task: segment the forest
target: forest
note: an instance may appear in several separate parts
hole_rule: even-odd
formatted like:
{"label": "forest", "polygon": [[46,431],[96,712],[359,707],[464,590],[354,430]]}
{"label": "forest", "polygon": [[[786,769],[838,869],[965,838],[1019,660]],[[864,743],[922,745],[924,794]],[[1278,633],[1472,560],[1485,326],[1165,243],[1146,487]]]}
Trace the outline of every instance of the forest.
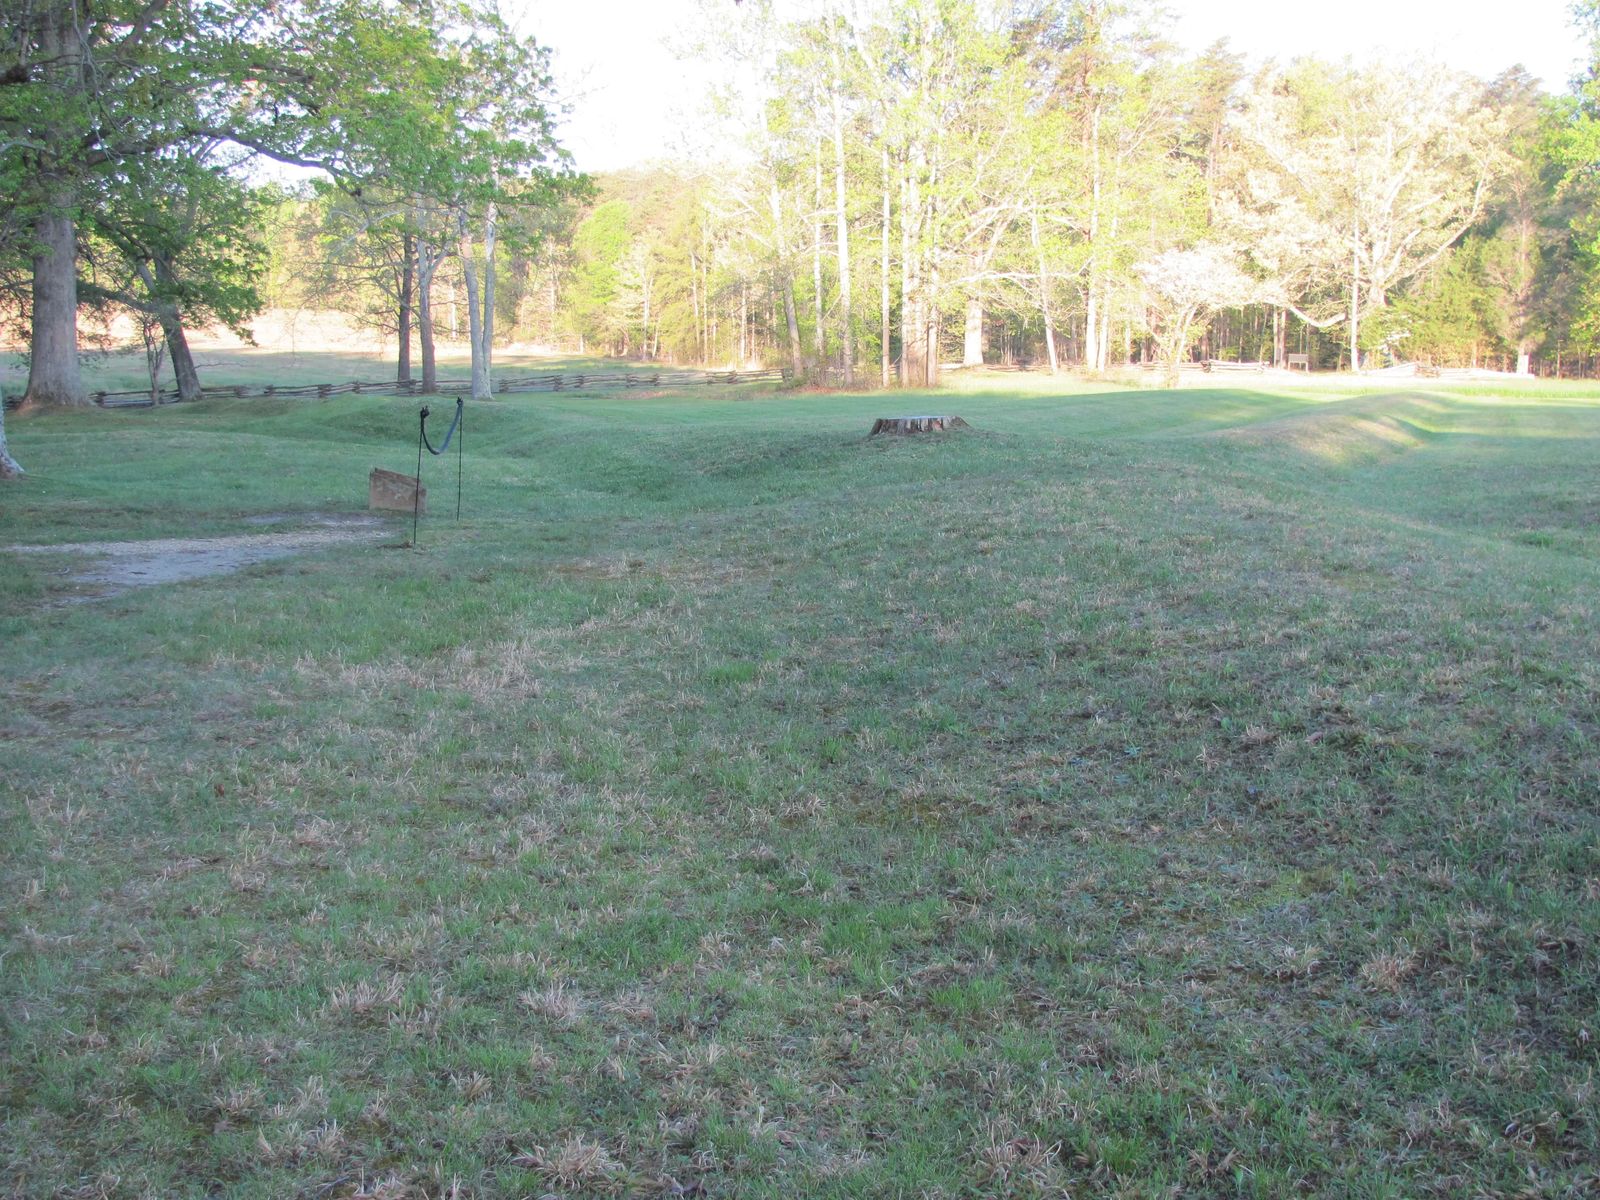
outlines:
{"label": "forest", "polygon": [[[732,164],[667,162],[595,178],[591,191],[502,212],[495,337],[576,351],[676,362],[780,363],[819,382],[933,384],[942,363],[1105,369],[1194,358],[1282,364],[1294,352],[1323,370],[1406,362],[1573,376],[1595,369],[1594,75],[1552,96],[1517,65],[1486,81],[1416,61],[1360,66],[1310,57],[1252,67],[1223,42],[1192,58],[1161,38],[1155,9],[1085,0],[1068,4],[899,3],[783,20],[772,6],[750,5],[703,44],[728,81],[714,102]],[[342,308],[393,336],[414,324],[412,292],[426,276],[458,335],[469,308],[464,256],[436,253],[406,211],[375,218],[371,204],[325,189],[278,202],[273,226],[274,304]],[[1592,33],[1597,11],[1590,3],[1574,15]]]}

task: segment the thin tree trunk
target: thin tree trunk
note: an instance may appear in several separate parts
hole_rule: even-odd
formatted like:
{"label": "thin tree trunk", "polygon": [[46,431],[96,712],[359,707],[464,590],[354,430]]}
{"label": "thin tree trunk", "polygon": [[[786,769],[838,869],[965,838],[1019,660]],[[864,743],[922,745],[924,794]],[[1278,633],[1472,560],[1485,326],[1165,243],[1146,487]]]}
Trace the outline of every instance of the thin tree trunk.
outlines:
{"label": "thin tree trunk", "polygon": [[813,341],[813,359],[820,370],[826,362],[825,344],[823,283],[821,249],[823,225],[822,211],[823,179],[820,138],[815,143],[814,164],[813,247],[814,322]]}
{"label": "thin tree trunk", "polygon": [[794,302],[794,282],[782,206],[781,193],[775,178],[771,185],[769,199],[774,224],[777,255],[777,284],[781,294],[787,335],[791,369],[797,381],[804,373],[803,350]]}
{"label": "thin tree trunk", "polygon": [[785,277],[781,284],[783,305],[791,366],[795,379],[798,380],[804,373],[803,351],[795,307],[792,278]]}
{"label": "thin tree trunk", "polygon": [[553,269],[549,275],[546,291],[547,307],[547,319],[546,338],[549,344],[554,346],[557,340],[558,290],[555,274]]}
{"label": "thin tree trunk", "polygon": [[648,359],[653,357],[651,349],[651,323],[652,279],[647,259],[642,272],[642,325],[641,358]]}
{"label": "thin tree trunk", "polygon": [[854,349],[848,217],[846,203],[846,168],[844,147],[841,68],[837,37],[837,22],[829,16],[830,50],[832,61],[831,98],[835,175],[836,243],[840,290],[841,356],[844,386],[848,388],[854,385]]}
{"label": "thin tree trunk", "polygon": [[917,244],[918,232],[915,226],[920,222],[920,198],[913,174],[914,164],[909,158],[902,181],[902,196],[900,208],[901,240],[901,336],[900,381],[902,387],[921,386],[925,381],[923,357],[926,345],[920,308]]}
{"label": "thin tree trunk", "polygon": [[1098,289],[1091,260],[1089,282],[1086,304],[1084,344],[1082,353],[1084,368],[1090,371],[1096,370],[1095,355],[1099,340]]}
{"label": "thin tree trunk", "polygon": [[701,310],[699,287],[699,273],[698,258],[692,249],[690,255],[691,272],[690,270],[691,299],[696,331],[697,353],[701,362],[705,362],[703,347]]}
{"label": "thin tree trunk", "polygon": [[404,383],[411,380],[411,350],[413,295],[415,280],[415,250],[413,234],[406,232],[402,239],[402,264],[398,304],[397,382]]}
{"label": "thin tree trunk", "polygon": [[[942,289],[943,234],[939,189],[943,181],[944,149],[942,124],[933,123],[932,153],[926,159],[928,190],[924,214],[920,219],[924,233],[919,242],[925,257],[919,272],[924,290],[919,304],[926,336],[924,352],[924,386],[936,387],[939,379],[942,314],[939,303]],[[926,33],[931,34],[934,27],[934,5],[925,5],[923,11]]]}
{"label": "thin tree trunk", "polygon": [[147,321],[140,319],[142,339],[144,340],[150,403],[154,406],[160,405],[160,370],[165,358],[166,349],[164,336],[159,342],[154,338],[152,330]]}
{"label": "thin tree trunk", "polygon": [[1109,364],[1109,351],[1112,321],[1112,311],[1110,287],[1108,282],[1102,300],[1103,305],[1100,324],[1100,341],[1096,352],[1097,370],[1102,371],[1106,370]]}
{"label": "thin tree trunk", "polygon": [[1352,234],[1352,272],[1350,288],[1350,318],[1349,349],[1351,368],[1353,372],[1360,371],[1359,332],[1359,231]]}
{"label": "thin tree trunk", "polygon": [[885,389],[891,385],[891,299],[890,276],[891,215],[891,167],[889,151],[886,146],[882,153],[882,213],[880,287],[881,307],[880,317],[881,327],[880,368],[881,384]]}
{"label": "thin tree trunk", "polygon": [[1059,370],[1059,361],[1050,308],[1048,284],[1039,230],[1037,210],[1036,205],[1031,212],[1031,233],[1037,264],[1041,311],[1045,332],[1046,344],[1051,374],[1056,374]]}
{"label": "thin tree trunk", "polygon": [[80,375],[76,329],[77,308],[76,239],[71,193],[62,192],[52,197],[51,206],[38,217],[34,230],[38,248],[33,258],[32,303],[32,329],[29,380],[23,403],[31,405],[88,406],[91,402]]}
{"label": "thin tree trunk", "polygon": [[4,407],[5,399],[3,387],[0,387],[0,480],[13,479],[24,474],[23,468],[9,453],[4,420],[5,416]]}
{"label": "thin tree trunk", "polygon": [[1186,317],[1181,320],[1173,336],[1167,357],[1167,373],[1166,382],[1168,387],[1177,387],[1180,382],[1180,364],[1189,345],[1188,332],[1190,320]]}
{"label": "thin tree trunk", "polygon": [[963,366],[982,366],[984,361],[983,350],[983,339],[984,319],[982,299],[973,295],[966,300],[965,320]]}
{"label": "thin tree trunk", "polygon": [[1088,289],[1087,294],[1083,356],[1085,368],[1096,373],[1103,367],[1099,359],[1100,327],[1106,316],[1100,312],[1100,271],[1097,259],[1100,246],[1100,215],[1103,184],[1099,135],[1101,112],[1098,103],[1091,109],[1087,139],[1089,143],[1091,166],[1091,202],[1087,237],[1089,253],[1087,272]]}
{"label": "thin tree trunk", "polygon": [[485,220],[484,249],[483,310],[479,334],[485,395],[492,395],[493,387],[492,369],[495,319],[496,281],[497,214],[496,205],[489,203]]}

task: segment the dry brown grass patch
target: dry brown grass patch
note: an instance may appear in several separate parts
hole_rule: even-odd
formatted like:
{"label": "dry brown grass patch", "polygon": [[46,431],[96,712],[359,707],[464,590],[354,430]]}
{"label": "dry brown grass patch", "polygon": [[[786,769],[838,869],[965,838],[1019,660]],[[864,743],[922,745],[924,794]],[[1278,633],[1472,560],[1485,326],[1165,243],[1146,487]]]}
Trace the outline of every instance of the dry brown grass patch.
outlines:
{"label": "dry brown grass patch", "polygon": [[530,1167],[537,1171],[556,1187],[568,1189],[580,1188],[593,1191],[613,1192],[621,1187],[622,1165],[605,1146],[580,1134],[572,1134],[553,1147],[536,1146],[512,1160],[516,1165]]}

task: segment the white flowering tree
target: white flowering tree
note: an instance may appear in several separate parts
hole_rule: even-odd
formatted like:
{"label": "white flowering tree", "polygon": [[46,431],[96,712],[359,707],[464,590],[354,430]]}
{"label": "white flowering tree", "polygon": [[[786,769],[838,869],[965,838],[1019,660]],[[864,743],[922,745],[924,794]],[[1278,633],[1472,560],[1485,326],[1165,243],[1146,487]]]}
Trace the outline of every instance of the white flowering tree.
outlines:
{"label": "white flowering tree", "polygon": [[1260,285],[1239,267],[1235,254],[1223,247],[1202,245],[1191,249],[1173,249],[1137,264],[1135,270],[1142,283],[1146,326],[1155,341],[1159,360],[1166,368],[1168,386],[1177,385],[1179,366],[1211,317],[1222,309],[1240,307],[1260,299]]}

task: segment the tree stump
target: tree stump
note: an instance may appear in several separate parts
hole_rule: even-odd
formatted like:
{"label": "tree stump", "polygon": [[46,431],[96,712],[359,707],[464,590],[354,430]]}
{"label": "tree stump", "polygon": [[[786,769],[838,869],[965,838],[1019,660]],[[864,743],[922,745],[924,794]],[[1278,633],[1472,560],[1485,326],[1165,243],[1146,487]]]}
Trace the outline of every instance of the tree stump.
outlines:
{"label": "tree stump", "polygon": [[944,431],[952,429],[970,427],[963,419],[957,416],[907,416],[891,418],[880,418],[876,420],[869,436],[875,436],[881,433],[904,435]]}

